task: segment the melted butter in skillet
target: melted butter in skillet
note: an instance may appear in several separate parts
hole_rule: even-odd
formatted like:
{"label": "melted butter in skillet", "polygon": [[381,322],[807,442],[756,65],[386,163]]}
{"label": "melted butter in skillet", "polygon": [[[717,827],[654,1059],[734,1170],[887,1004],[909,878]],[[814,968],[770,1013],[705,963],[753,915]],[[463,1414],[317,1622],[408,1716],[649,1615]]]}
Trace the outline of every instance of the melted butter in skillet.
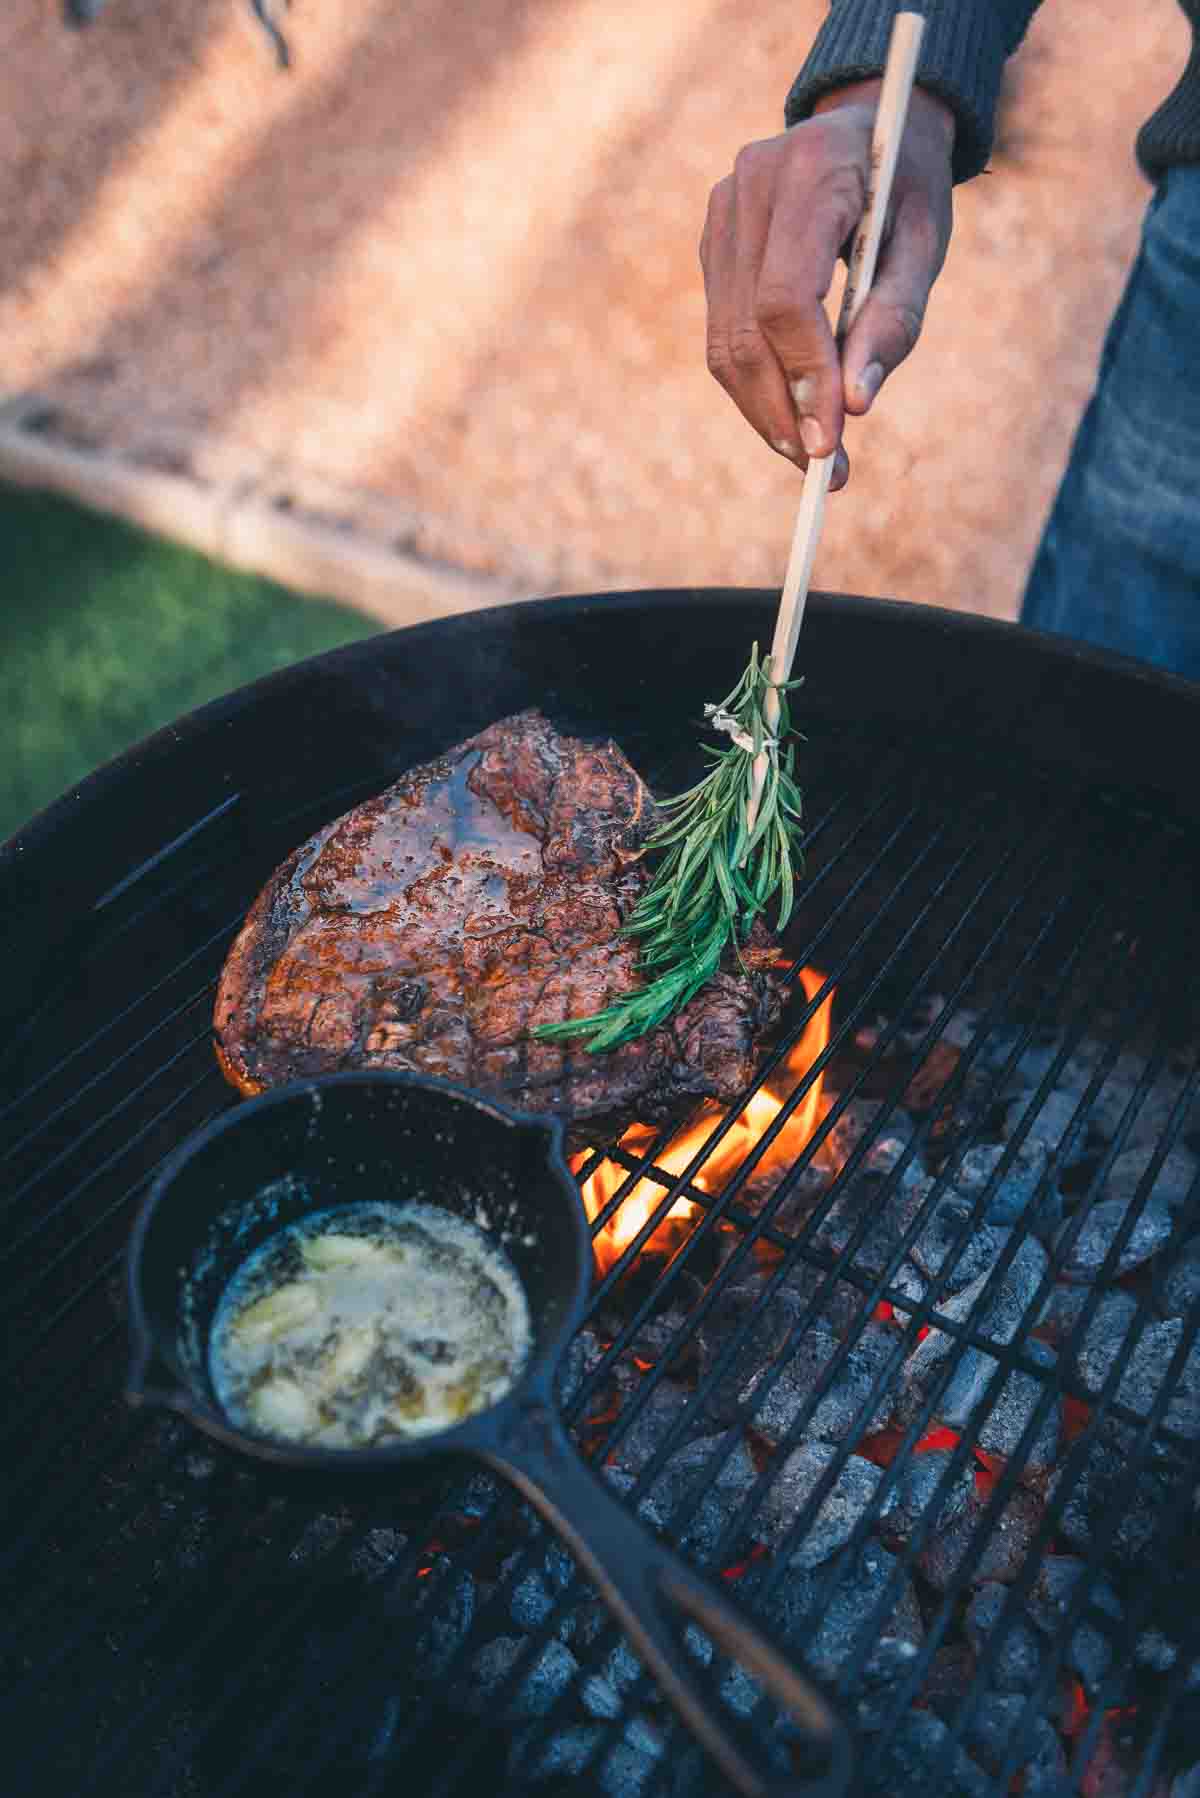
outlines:
{"label": "melted butter in skillet", "polygon": [[416,1203],[399,1206],[357,1205],[322,1214],[280,1232],[251,1256],[227,1287],[213,1324],[209,1362],[215,1391],[228,1417],[239,1428],[282,1441],[348,1450],[435,1433],[494,1403],[510,1389],[522,1370],[531,1343],[528,1304],[514,1268],[484,1233],[441,1209]]}

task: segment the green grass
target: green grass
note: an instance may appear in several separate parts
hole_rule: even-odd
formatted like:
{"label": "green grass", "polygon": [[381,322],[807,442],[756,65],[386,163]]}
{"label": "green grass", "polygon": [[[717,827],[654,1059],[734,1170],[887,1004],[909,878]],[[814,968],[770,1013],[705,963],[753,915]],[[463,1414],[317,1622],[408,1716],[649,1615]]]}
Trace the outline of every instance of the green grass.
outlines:
{"label": "green grass", "polygon": [[267,580],[231,572],[198,555],[51,496],[0,488],[0,840],[101,763],[180,715],[267,672],[377,631],[376,622],[345,607],[302,597]]}

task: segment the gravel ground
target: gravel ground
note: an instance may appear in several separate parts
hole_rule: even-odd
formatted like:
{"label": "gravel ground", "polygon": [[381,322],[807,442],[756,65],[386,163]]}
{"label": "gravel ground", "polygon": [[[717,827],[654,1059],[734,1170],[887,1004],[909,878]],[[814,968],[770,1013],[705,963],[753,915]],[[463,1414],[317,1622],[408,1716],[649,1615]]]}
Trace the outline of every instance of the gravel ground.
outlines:
{"label": "gravel ground", "polygon": [[[239,0],[113,0],[88,34],[64,32],[52,0],[9,0],[0,24],[0,398],[45,393],[94,441],[340,509],[374,504],[418,553],[503,577],[529,592],[633,584],[778,583],[793,519],[798,477],[753,438],[703,369],[703,301],[695,252],[708,191],[743,141],[778,130],[785,91],[824,10],[820,0],[576,0],[472,0],[468,7],[368,0],[346,9],[297,0],[287,17],[296,67],[282,76]],[[1090,383],[1102,333],[1133,250],[1146,188],[1131,156],[1135,128],[1182,67],[1187,30],[1173,0],[1049,0],[1011,73],[994,172],[958,194],[956,236],[920,351],[849,441],[857,475],[829,512],[817,584],[1010,615]]]}

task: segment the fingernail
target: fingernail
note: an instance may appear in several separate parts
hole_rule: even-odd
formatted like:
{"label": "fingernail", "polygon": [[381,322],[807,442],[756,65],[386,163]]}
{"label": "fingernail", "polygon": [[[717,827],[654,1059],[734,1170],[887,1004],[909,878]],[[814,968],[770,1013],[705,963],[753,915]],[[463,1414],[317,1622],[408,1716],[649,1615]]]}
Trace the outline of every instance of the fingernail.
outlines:
{"label": "fingernail", "polygon": [[791,439],[773,439],[772,447],[782,456],[794,461],[798,458],[799,452],[798,447]]}
{"label": "fingernail", "polygon": [[884,376],[883,366],[877,361],[873,361],[867,365],[859,376],[858,385],[860,390],[867,399],[868,403],[873,402],[881,386]]}
{"label": "fingernail", "polygon": [[800,419],[800,437],[808,456],[818,457],[822,455],[826,436],[824,429],[819,420],[811,416]]}

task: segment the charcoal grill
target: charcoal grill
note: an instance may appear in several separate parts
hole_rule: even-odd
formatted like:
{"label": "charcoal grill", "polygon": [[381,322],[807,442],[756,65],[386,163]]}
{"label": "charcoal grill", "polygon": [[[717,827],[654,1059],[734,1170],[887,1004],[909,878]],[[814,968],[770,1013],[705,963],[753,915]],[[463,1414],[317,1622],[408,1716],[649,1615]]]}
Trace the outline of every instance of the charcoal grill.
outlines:
{"label": "charcoal grill", "polygon": [[[857,1732],[862,1793],[1165,1792],[1197,1757],[1196,1492],[1200,1405],[1199,1311],[1187,1283],[1200,1216],[1197,1126],[1195,689],[1129,663],[974,619],[882,602],[814,595],[803,642],[809,877],[787,952],[824,974],[762,1066],[767,1083],[831,992],[832,1035],[762,1138],[711,1191],[698,1182],[728,1122],[675,1174],[660,1165],[668,1132],[638,1147],[599,1143],[578,1174],[620,1170],[599,1231],[643,1178],[662,1198],[595,1291],[563,1398],[586,1452],[697,1562],[736,1582],[742,1599],[825,1679]],[[482,1477],[445,1474],[387,1492],[249,1467],[174,1422],[127,1412],[121,1259],[131,1219],[156,1168],[187,1131],[237,1101],[216,1072],[208,1030],[215,980],[235,928],[270,870],[309,832],[396,776],[506,713],[536,702],[566,731],[612,735],[661,791],[695,777],[701,708],[770,628],[772,594],[706,590],[547,601],[399,631],[272,676],[159,733],[51,807],[3,850],[6,1384],[6,1744],[11,1790],[179,1794],[512,1791],[701,1794],[712,1776],[656,1710],[654,1695],[529,1516]],[[714,1664],[713,1692],[787,1765],[791,1747],[749,1681]],[[774,1140],[821,1077],[833,1103],[778,1182],[760,1180]],[[831,1352],[781,1425],[763,1426],[800,1342],[826,1321]],[[874,1354],[850,1425],[830,1444],[818,1420],[870,1335]],[[698,1208],[665,1252],[657,1228],[680,1197]],[[848,1522],[837,1502],[848,1467],[870,1490]],[[1067,1287],[1055,1275],[1091,1254],[1099,1277]],[[794,1448],[821,1444],[788,1504]],[[1102,1353],[1088,1349],[1101,1310],[1121,1327]],[[1049,1146],[1038,1134],[1053,1095],[1067,1121]],[[974,1286],[957,1278],[986,1237],[990,1254]],[[881,1432],[878,1405],[901,1382],[905,1403]],[[812,1547],[835,1512],[844,1522],[827,1552]],[[1024,1533],[997,1577],[995,1544]]]}

